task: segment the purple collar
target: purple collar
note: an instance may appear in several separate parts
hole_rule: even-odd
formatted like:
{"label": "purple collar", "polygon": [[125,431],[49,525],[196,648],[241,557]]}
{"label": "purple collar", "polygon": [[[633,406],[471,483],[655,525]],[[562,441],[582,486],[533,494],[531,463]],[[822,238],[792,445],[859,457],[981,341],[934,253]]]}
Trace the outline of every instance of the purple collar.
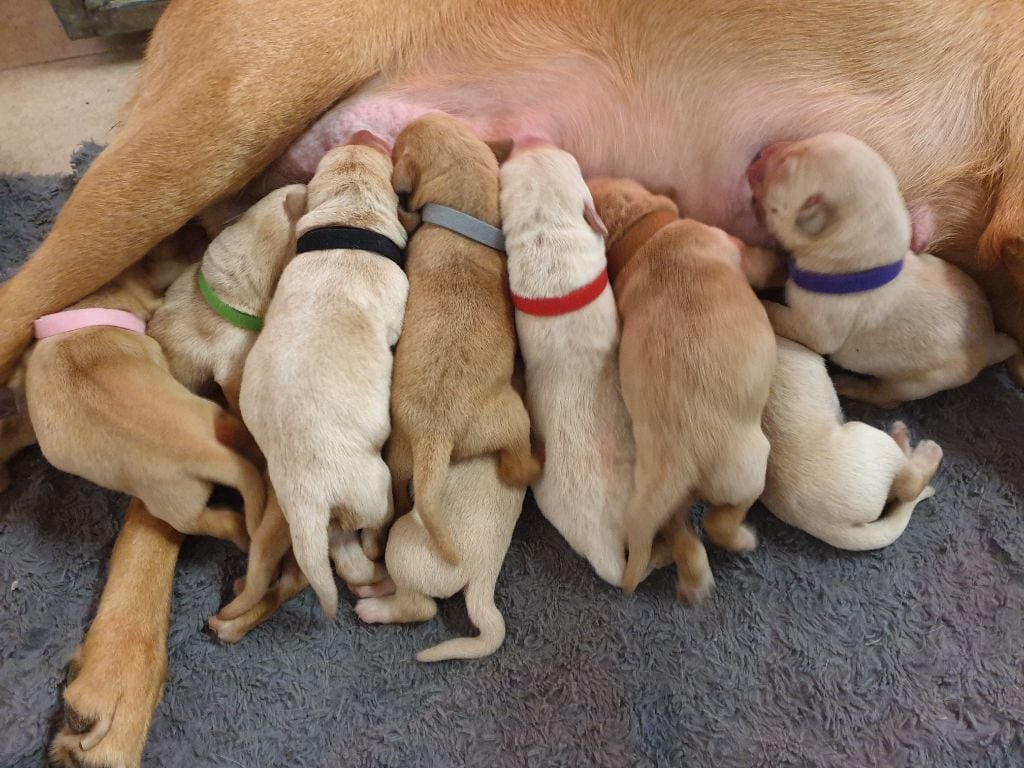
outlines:
{"label": "purple collar", "polygon": [[860,293],[880,288],[896,279],[902,271],[904,260],[862,271],[842,274],[831,274],[799,269],[792,257],[789,261],[789,277],[795,285],[809,292],[822,294],[837,295]]}

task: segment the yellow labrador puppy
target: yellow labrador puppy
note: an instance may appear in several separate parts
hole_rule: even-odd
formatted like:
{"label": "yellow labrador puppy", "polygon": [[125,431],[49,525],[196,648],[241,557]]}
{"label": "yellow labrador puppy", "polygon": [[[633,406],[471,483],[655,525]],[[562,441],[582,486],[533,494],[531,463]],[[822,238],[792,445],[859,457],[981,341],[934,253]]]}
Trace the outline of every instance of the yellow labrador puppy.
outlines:
{"label": "yellow labrador puppy", "polygon": [[[246,361],[241,390],[241,413],[267,460],[269,476],[280,505],[269,505],[254,543],[247,584],[256,584],[253,568],[274,569],[278,561],[261,556],[263,546],[278,547],[285,518],[296,558],[329,617],[336,616],[338,596],[329,561],[330,551],[341,576],[350,584],[370,584],[384,577],[383,569],[370,561],[362,551],[357,530],[383,526],[392,513],[391,478],[380,452],[390,433],[389,405],[394,347],[402,330],[408,284],[402,265],[406,234],[398,218],[398,198],[391,186],[392,163],[387,148],[371,137],[360,137],[360,143],[337,147],[325,155],[308,187],[308,213],[298,221],[298,253],[283,271],[263,329]],[[263,595],[251,589],[244,602],[234,601],[232,613],[250,609]],[[338,527],[333,548],[328,528]]]}
{"label": "yellow labrador puppy", "polygon": [[926,440],[911,448],[907,426],[897,421],[889,435],[861,422],[844,422],[841,407],[821,356],[798,343],[779,337],[775,372],[763,420],[763,429],[771,444],[763,502],[776,517],[839,549],[866,550],[888,546],[903,533],[917,504],[935,493],[929,484],[943,455],[938,444]]}
{"label": "yellow labrador puppy", "polygon": [[[1019,348],[1009,336],[995,332],[992,311],[981,289],[969,276],[950,263],[929,254],[911,252],[912,233],[920,243],[930,239],[927,232],[915,232],[895,175],[881,156],[858,139],[839,133],[826,133],[804,141],[771,145],[749,169],[749,182],[768,229],[792,256],[786,291],[787,306],[770,303],[766,306],[776,332],[827,356],[846,369],[871,376],[872,380],[844,376],[836,382],[839,394],[887,408],[970,382],[982,369],[1015,356]],[[933,225],[919,216],[914,223],[922,230]]]}

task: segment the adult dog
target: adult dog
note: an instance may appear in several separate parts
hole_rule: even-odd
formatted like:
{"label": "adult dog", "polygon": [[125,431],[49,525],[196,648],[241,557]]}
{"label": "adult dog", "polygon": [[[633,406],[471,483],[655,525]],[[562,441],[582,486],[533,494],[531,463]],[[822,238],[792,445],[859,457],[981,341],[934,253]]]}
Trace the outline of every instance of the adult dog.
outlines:
{"label": "adult dog", "polygon": [[[47,240],[0,292],[0,381],[6,380],[30,338],[31,320],[80,300],[205,209],[245,188],[274,160],[281,175],[310,176],[331,124],[392,135],[407,117],[435,107],[474,118],[485,137],[544,135],[578,157],[585,173],[632,177],[672,194],[682,212],[751,241],[767,242],[754,217],[745,168],[765,144],[840,129],[873,145],[893,167],[912,209],[931,208],[938,233],[930,249],[969,270],[994,299],[997,319],[1004,328],[1024,340],[1024,7],[1017,0],[437,0],[430,3],[388,3],[386,0],[174,0],[154,31],[136,96],[128,105],[120,132],[75,189]],[[113,734],[136,745],[145,733]],[[100,763],[83,751],[76,759],[86,766]]]}

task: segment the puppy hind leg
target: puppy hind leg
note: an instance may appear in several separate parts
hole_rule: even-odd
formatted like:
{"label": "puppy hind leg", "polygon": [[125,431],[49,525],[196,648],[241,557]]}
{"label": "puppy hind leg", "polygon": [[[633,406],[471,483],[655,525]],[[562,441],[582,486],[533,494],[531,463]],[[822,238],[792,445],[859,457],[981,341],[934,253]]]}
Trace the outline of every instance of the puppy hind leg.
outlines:
{"label": "puppy hind leg", "polygon": [[229,621],[235,619],[252,609],[266,594],[276,574],[282,559],[291,547],[287,523],[274,495],[272,494],[260,525],[252,539],[243,590],[235,599],[221,609],[216,618],[222,621]]}
{"label": "puppy hind leg", "polygon": [[744,523],[748,512],[754,501],[733,505],[721,505],[713,507],[706,515],[703,522],[703,529],[712,542],[724,549],[734,552],[750,552],[757,548],[757,536],[751,528]]}
{"label": "puppy hind leg", "polygon": [[885,409],[892,409],[906,401],[922,399],[941,391],[968,383],[961,377],[952,376],[940,370],[925,373],[913,378],[894,380],[862,379],[857,377],[842,375],[836,377],[834,381],[837,394]]}
{"label": "puppy hind leg", "polygon": [[387,578],[387,571],[381,563],[376,563],[367,558],[362,548],[358,532],[333,528],[330,534],[330,548],[337,575],[350,586],[363,586],[379,583]]}
{"label": "puppy hind leg", "polygon": [[233,510],[225,508],[215,508],[207,507],[199,515],[193,528],[189,533],[208,536],[232,542],[243,552],[249,552],[250,539],[242,516]]}
{"label": "puppy hind leg", "polygon": [[691,503],[689,494],[678,492],[675,483],[667,481],[664,472],[659,471],[652,474],[644,470],[645,463],[638,461],[635,470],[636,479],[633,492],[628,503],[624,519],[627,536],[628,554],[622,580],[622,589],[632,593],[647,574],[652,553],[654,538],[665,523],[681,505]]}
{"label": "puppy hind leg", "polygon": [[281,576],[273,587],[247,612],[231,620],[222,620],[219,616],[211,617],[208,624],[222,642],[231,643],[239,642],[248,632],[271,616],[285,603],[301,592],[309,583],[292,555],[288,555],[285,560]]}
{"label": "puppy hind leg", "polygon": [[689,519],[689,508],[680,508],[673,520],[662,530],[670,544],[677,571],[677,590],[680,597],[692,605],[701,603],[709,596],[714,586],[714,582],[705,547],[697,536]]}
{"label": "puppy hind leg", "polygon": [[410,589],[399,588],[393,596],[366,598],[358,601],[355,607],[356,614],[364,623],[409,623],[431,620],[437,614],[437,603],[428,596]]}
{"label": "puppy hind leg", "polygon": [[530,434],[530,419],[525,406],[519,394],[510,386],[488,402],[457,442],[456,458],[460,460],[500,451],[499,474],[503,482],[513,487],[527,487],[536,481],[541,471],[540,461],[533,455]]}
{"label": "puppy hind leg", "polygon": [[903,502],[913,502],[919,498],[933,478],[941,461],[943,454],[941,447],[935,442],[928,440],[924,440],[919,442],[895,477],[892,488],[892,495],[897,499]]}

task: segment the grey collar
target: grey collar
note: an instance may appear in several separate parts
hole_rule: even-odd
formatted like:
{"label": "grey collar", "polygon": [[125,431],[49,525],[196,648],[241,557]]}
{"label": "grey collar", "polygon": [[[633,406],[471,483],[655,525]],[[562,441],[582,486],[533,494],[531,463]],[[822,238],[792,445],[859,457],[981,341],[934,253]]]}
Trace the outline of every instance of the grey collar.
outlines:
{"label": "grey collar", "polygon": [[476,242],[501,252],[505,252],[505,240],[502,230],[465,213],[449,207],[437,204],[425,204],[421,210],[422,222],[431,224],[444,228]]}

